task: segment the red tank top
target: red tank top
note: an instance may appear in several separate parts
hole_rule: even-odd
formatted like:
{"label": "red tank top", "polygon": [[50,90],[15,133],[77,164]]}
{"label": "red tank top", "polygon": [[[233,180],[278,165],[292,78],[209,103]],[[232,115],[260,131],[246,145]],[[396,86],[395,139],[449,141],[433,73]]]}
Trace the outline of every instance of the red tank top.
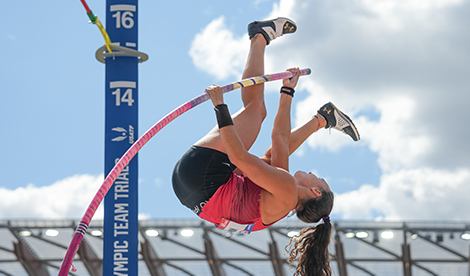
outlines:
{"label": "red tank top", "polygon": [[205,220],[213,223],[217,226],[222,223],[223,218],[239,224],[254,224],[254,225],[251,231],[258,231],[266,228],[275,223],[266,226],[262,222],[260,212],[260,203],[262,188],[253,183],[253,182],[244,175],[240,176],[234,173],[233,172],[228,182],[220,187],[210,199],[203,207],[199,217]]}

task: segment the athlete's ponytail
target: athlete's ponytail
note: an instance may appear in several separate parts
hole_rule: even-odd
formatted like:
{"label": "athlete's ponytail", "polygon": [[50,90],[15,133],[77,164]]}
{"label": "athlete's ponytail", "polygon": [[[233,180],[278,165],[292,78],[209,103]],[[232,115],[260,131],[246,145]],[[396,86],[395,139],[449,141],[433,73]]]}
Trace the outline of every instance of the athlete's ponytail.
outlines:
{"label": "athlete's ponytail", "polygon": [[298,236],[293,237],[287,247],[291,246],[290,251],[290,256],[287,263],[291,264],[298,258],[298,262],[294,276],[331,276],[331,272],[328,245],[330,241],[332,230],[332,225],[329,218],[329,215],[333,206],[333,200],[334,196],[332,192],[328,192],[322,191],[322,195],[318,198],[312,198],[306,201],[301,209],[296,211],[299,219],[308,223],[315,223],[323,219],[323,223],[319,224],[315,227],[309,227],[302,229]]}

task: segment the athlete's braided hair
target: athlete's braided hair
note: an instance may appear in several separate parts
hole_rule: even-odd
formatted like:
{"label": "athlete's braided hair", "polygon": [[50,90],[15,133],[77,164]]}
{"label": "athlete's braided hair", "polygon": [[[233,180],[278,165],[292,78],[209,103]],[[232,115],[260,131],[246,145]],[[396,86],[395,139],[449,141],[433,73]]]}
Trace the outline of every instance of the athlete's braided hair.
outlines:
{"label": "athlete's braided hair", "polygon": [[302,221],[308,223],[318,223],[323,217],[323,223],[313,227],[309,227],[302,229],[298,236],[293,237],[286,248],[290,247],[290,256],[287,262],[291,265],[298,257],[298,262],[294,276],[331,276],[331,272],[328,247],[330,240],[333,227],[328,216],[332,210],[334,198],[333,192],[322,191],[322,195],[317,198],[311,198],[306,200],[300,206],[301,209],[296,211],[297,217]]}

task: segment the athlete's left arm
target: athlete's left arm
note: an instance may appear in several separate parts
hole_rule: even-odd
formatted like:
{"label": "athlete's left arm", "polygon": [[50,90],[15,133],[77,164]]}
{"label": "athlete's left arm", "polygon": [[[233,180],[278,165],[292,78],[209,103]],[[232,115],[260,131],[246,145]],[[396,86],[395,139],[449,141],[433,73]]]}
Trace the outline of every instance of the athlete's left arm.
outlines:
{"label": "athlete's left arm", "polygon": [[[261,159],[268,164],[288,170],[289,170],[289,157],[298,146],[296,143],[292,143],[291,138],[291,105],[293,96],[281,92],[278,110],[275,118],[271,136],[272,140],[272,144]],[[299,68],[293,68],[287,70],[296,74],[293,78],[283,80],[283,85],[293,89],[296,87],[300,74]]]}

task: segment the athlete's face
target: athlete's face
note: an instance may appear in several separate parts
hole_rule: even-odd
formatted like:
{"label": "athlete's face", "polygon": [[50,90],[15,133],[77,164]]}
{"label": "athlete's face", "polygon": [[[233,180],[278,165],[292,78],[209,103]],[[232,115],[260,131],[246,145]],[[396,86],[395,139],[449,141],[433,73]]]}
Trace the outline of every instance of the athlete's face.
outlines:
{"label": "athlete's face", "polygon": [[319,178],[314,174],[310,172],[309,173],[301,171],[297,171],[294,175],[297,184],[300,189],[309,191],[307,193],[312,194],[312,196],[321,196],[321,191],[331,191],[331,189],[327,182],[322,178]]}

